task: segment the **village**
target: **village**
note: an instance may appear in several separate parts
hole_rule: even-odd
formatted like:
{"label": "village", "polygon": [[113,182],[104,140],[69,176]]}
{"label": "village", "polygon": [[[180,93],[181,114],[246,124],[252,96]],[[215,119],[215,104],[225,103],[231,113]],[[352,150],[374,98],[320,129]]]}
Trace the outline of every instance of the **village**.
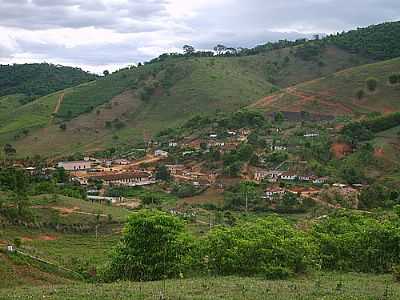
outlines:
{"label": "village", "polygon": [[[179,197],[185,197],[202,194],[209,189],[223,196],[225,191],[241,183],[253,183],[257,188],[259,200],[264,201],[266,206],[273,207],[287,195],[293,195],[301,201],[305,199],[330,208],[341,207],[342,203],[332,203],[327,195],[332,194],[351,199],[350,207],[356,206],[359,193],[367,185],[360,183],[349,184],[327,176],[318,175],[310,167],[308,162],[300,159],[298,154],[304,146],[294,145],[284,141],[283,137],[288,132],[293,132],[292,128],[273,127],[268,129],[265,139],[261,144],[259,135],[253,142],[256,130],[252,128],[229,129],[221,131],[207,129],[198,131],[193,134],[173,137],[169,136],[147,141],[145,150],[140,157],[121,155],[121,157],[103,158],[88,156],[78,160],[57,160],[49,169],[63,169],[69,174],[71,182],[85,189],[87,199],[93,202],[109,203],[134,208],[138,205],[129,205],[130,200],[120,195],[110,195],[109,190],[116,187],[135,188],[155,188],[166,193],[171,193],[173,189],[182,185],[190,186],[192,192]],[[324,132],[314,130],[291,136],[307,141],[318,139]],[[245,147],[252,147],[250,152],[244,154],[245,158],[237,157]],[[35,173],[35,167],[26,167],[27,172]],[[344,149],[340,155],[345,155],[348,149]]]}

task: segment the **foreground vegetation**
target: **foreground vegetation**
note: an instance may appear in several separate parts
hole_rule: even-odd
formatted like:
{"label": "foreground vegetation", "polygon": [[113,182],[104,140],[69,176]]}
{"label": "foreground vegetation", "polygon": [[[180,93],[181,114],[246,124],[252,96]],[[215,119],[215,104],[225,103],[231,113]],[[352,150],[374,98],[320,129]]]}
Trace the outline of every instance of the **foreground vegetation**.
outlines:
{"label": "foreground vegetation", "polygon": [[129,299],[138,299],[145,300],[149,299],[214,300],[237,300],[247,299],[251,300],[278,299],[286,300],[294,299],[298,300],[323,299],[356,299],[360,300],[379,299],[398,299],[400,295],[400,284],[393,284],[389,275],[371,275],[351,273],[347,274],[335,273],[318,273],[311,276],[288,280],[267,281],[261,278],[231,277],[210,277],[190,279],[170,280],[144,283],[122,282],[98,285],[91,284],[57,285],[45,287],[27,287],[16,290],[0,290],[0,299],[37,299],[42,298],[55,300],[76,299],[82,300]]}

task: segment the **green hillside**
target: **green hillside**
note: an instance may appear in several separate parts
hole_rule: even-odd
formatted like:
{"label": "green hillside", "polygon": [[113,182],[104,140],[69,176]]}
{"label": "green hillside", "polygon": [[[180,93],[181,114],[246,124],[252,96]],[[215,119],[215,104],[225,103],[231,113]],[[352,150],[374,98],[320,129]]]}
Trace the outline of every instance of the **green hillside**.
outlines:
{"label": "green hillside", "polygon": [[[391,112],[398,109],[398,84],[389,84],[389,75],[399,73],[399,59],[375,63],[377,59],[386,59],[396,56],[398,21],[369,27],[310,41],[300,40],[294,42],[282,41],[244,50],[233,55],[225,54],[214,56],[198,53],[193,55],[165,54],[139,67],[126,68],[105,77],[46,96],[27,104],[17,103],[16,98],[0,99],[0,146],[8,142],[16,146],[18,156],[40,154],[56,156],[78,151],[96,150],[139,142],[165,128],[177,126],[197,114],[213,114],[218,111],[231,112],[254,103],[263,97],[267,97],[253,105],[269,112],[280,110],[303,111],[334,115],[375,112]],[[368,90],[366,80],[371,77],[376,79],[377,89]],[[380,55],[382,49],[391,49]]]}
{"label": "green hillside", "polygon": [[[193,58],[182,57],[145,65],[137,68],[126,69],[92,82],[81,85],[47,97],[42,98],[15,110],[16,114],[3,117],[3,124],[7,124],[0,128],[0,143],[11,142],[17,147],[18,155],[46,154],[61,155],[67,152],[101,149],[112,145],[136,142],[143,140],[143,135],[150,135],[168,127],[176,126],[197,114],[212,114],[218,111],[231,112],[248,105],[260,98],[284,87],[332,73],[336,70],[371,61],[333,47],[325,47],[318,60],[306,61],[296,55],[296,50],[287,48],[256,55],[240,57],[215,57]],[[30,121],[30,115],[37,116],[35,122]],[[67,130],[60,130],[60,124],[65,124]],[[42,108],[39,119],[37,106]],[[56,115],[52,122],[52,114]],[[26,128],[30,131],[27,135]]]}
{"label": "green hillside", "polygon": [[[394,59],[347,69],[315,80],[299,84],[276,93],[259,101],[251,106],[268,111],[295,111],[299,112],[303,111],[333,115],[358,114],[373,112],[389,113],[400,110],[400,83],[393,84],[389,82],[389,77],[400,72],[400,58]],[[373,79],[377,84],[376,89],[370,90],[367,85],[368,79]]]}

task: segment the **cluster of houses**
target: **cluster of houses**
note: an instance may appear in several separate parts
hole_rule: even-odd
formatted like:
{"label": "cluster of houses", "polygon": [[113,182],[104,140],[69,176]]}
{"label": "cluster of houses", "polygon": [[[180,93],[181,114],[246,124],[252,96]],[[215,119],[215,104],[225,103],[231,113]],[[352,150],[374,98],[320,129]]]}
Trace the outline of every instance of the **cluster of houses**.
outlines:
{"label": "cluster of houses", "polygon": [[176,182],[181,182],[190,183],[196,186],[209,186],[215,183],[218,175],[215,173],[206,173],[198,172],[195,170],[182,164],[170,164],[166,166],[172,176]]}
{"label": "cluster of houses", "polygon": [[272,182],[277,182],[278,180],[287,181],[294,181],[307,182],[319,185],[327,183],[329,179],[328,177],[319,177],[314,175],[306,174],[298,174],[294,172],[286,172],[275,170],[267,170],[259,169],[254,171],[254,180],[258,182],[265,180]]}

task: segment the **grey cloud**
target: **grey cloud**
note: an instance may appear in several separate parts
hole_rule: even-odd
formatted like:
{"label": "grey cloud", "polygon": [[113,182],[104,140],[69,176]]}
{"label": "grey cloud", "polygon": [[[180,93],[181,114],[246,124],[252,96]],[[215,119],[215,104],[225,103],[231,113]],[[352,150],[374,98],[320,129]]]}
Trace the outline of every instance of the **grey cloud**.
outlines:
{"label": "grey cloud", "polygon": [[0,0],[0,26],[26,29],[32,31],[40,29],[95,27],[109,29],[123,34],[132,33],[141,33],[141,40],[124,39],[128,42],[94,44],[69,48],[55,43],[43,44],[21,40],[16,41],[17,46],[13,54],[10,50],[0,46],[0,57],[9,57],[16,54],[29,54],[49,60],[56,59],[84,65],[126,64],[150,59],[152,55],[144,53],[142,49],[153,47],[162,51],[162,47],[179,47],[186,43],[192,44],[199,49],[209,49],[218,43],[234,46],[251,47],[269,41],[307,37],[313,33],[335,32],[387,21],[400,19],[400,0],[242,0],[210,1],[196,10],[192,17],[174,17],[169,15],[167,8],[169,0],[131,0],[123,2],[119,1],[100,0]]}
{"label": "grey cloud", "polygon": [[[78,28],[92,26],[100,28],[107,28],[116,30],[129,31],[133,32],[154,30],[157,19],[166,15],[166,0],[155,1],[153,0],[137,0],[124,3],[114,4],[110,1],[90,0],[59,0],[57,1],[45,0],[22,1],[0,0],[0,26],[8,26],[32,30],[58,28],[68,27],[69,28]],[[148,25],[149,29],[145,29]]]}

